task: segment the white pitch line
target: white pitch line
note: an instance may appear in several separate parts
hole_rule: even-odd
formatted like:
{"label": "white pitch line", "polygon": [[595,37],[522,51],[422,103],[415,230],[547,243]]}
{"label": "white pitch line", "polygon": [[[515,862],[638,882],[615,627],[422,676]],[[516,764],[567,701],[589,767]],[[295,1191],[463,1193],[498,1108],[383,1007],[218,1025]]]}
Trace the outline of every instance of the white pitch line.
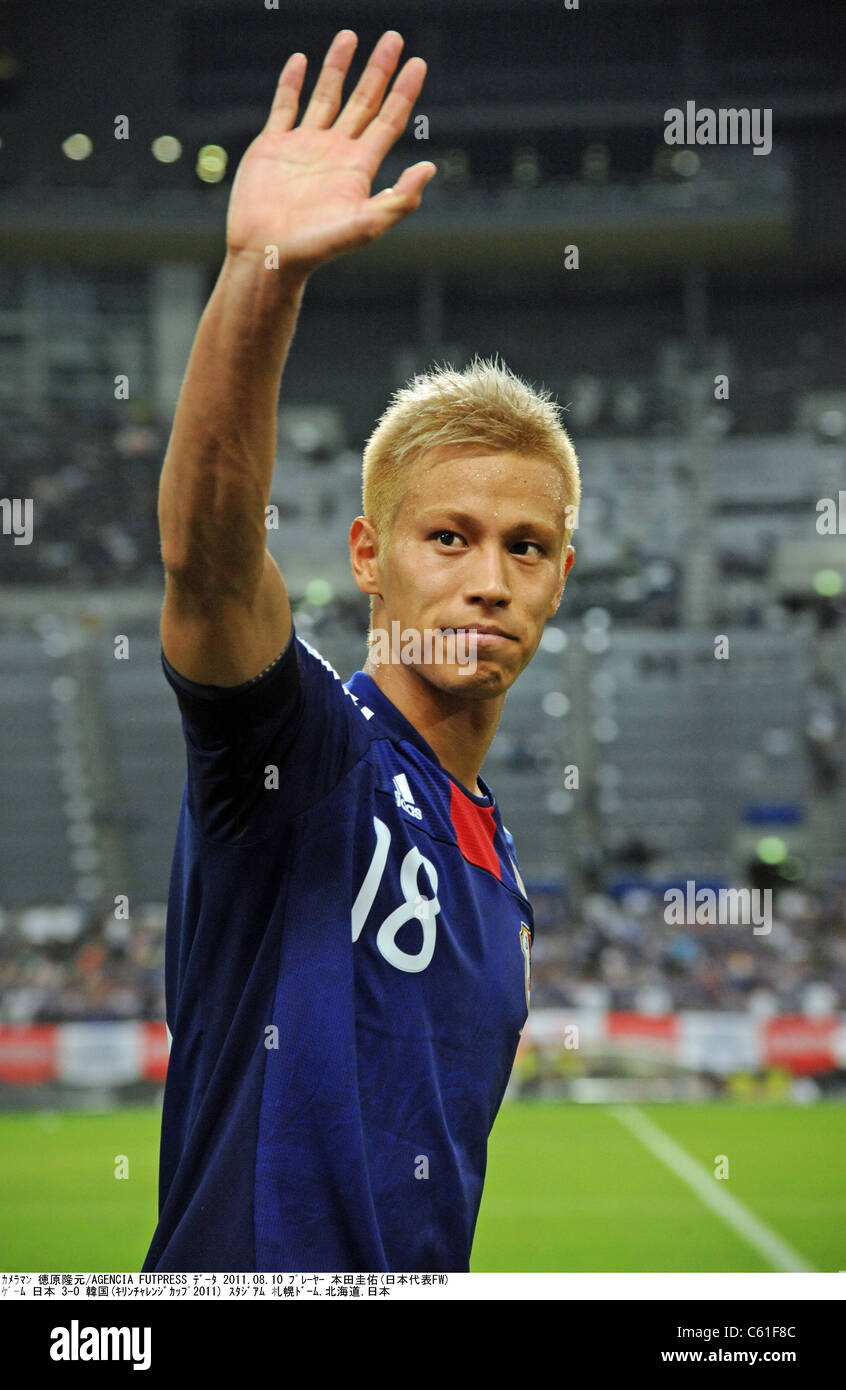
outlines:
{"label": "white pitch line", "polygon": [[615,1106],[609,1111],[657,1158],[679,1177],[699,1199],[778,1270],[796,1272],[811,1272],[816,1269],[797,1251],[760,1220],[741,1202],[725,1190],[725,1186],[689,1156],[685,1150],[634,1106]]}

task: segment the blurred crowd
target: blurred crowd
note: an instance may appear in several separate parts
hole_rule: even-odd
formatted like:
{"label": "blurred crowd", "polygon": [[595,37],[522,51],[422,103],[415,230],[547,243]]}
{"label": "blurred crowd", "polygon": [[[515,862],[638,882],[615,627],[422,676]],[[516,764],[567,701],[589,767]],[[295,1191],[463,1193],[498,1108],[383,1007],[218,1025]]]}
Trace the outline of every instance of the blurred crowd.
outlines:
{"label": "blurred crowd", "polygon": [[37,417],[4,403],[0,415],[4,444],[0,470],[0,497],[32,499],[33,531],[39,543],[0,545],[0,584],[64,584],[75,587],[134,582],[157,584],[161,582],[157,520],[157,490],[168,435],[143,408],[63,408],[55,406]]}
{"label": "blurred crowd", "polygon": [[770,931],[749,925],[677,925],[666,922],[664,894],[638,886],[619,896],[598,893],[586,898],[581,913],[567,921],[557,893],[533,892],[536,925],[532,977],[532,1007],[591,1007],[659,1013],[681,1010],[751,1011],[761,1016],[779,1013],[824,1014],[846,1009],[846,885],[837,883],[820,892],[790,887],[773,892]]}
{"label": "blurred crowd", "polygon": [[160,1020],[165,1017],[164,980],[165,908],[157,904],[143,907],[130,918],[116,919],[113,904],[100,906],[34,907],[12,912],[0,910],[0,1023],[28,1024],[73,1021]]}
{"label": "blurred crowd", "polygon": [[[684,1009],[821,1015],[846,1009],[846,884],[833,884],[821,893],[787,887],[774,895],[771,930],[755,934],[752,925],[677,926],[666,923],[663,895],[638,886],[619,896],[598,892],[585,900],[581,913],[571,914],[560,891],[531,889],[536,925],[532,972],[532,1008],[563,1006],[661,1013]],[[0,913],[0,1023],[39,1023],[78,1020],[163,1019],[165,1012],[163,969],[166,908],[154,903],[134,912],[131,920],[115,920],[113,905],[40,907]]]}

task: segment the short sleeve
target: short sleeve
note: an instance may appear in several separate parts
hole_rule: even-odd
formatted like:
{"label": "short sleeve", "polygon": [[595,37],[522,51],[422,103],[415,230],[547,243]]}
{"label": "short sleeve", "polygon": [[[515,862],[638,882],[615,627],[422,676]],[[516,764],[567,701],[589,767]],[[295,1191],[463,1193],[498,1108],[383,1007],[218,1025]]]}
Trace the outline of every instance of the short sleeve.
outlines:
{"label": "short sleeve", "polygon": [[196,684],[177,672],[161,651],[162,670],[177,697],[186,745],[187,763],[186,797],[189,811],[201,836],[216,841],[246,843],[262,839],[328,794],[361,755],[368,740],[365,732],[352,721],[362,722],[335,669],[297,636],[293,626],[287,647],[261,674],[235,688]]}

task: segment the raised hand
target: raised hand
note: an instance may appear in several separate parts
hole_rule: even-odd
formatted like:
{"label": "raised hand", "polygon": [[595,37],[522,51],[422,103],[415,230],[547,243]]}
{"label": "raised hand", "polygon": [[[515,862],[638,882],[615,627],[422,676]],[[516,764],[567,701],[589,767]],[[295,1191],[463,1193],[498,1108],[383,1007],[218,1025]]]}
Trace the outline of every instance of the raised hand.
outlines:
{"label": "raised hand", "polygon": [[424,82],[427,64],[419,57],[405,62],[386,98],[386,91],[404,43],[400,34],[388,30],[379,40],[356,87],[340,111],[343,85],[358,39],[352,30],[342,30],[335,36],[326,55],[316,86],[300,123],[295,125],[307,61],[301,52],[291,56],[283,68],[267,123],[243,155],[231,190],[227,220],[227,252],[265,258],[267,246],[277,246],[279,262],[306,275],[320,265],[377,238],[419,206],[423,189],[437,169],[430,160],[408,167],[393,188],[371,197],[370,187],[384,157],[402,133]]}

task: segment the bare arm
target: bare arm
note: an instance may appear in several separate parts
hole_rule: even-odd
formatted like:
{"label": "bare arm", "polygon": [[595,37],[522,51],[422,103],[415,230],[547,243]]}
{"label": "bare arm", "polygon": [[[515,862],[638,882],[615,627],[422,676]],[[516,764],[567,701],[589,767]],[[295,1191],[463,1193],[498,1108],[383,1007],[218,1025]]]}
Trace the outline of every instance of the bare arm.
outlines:
{"label": "bare arm", "polygon": [[[419,206],[422,190],[436,169],[428,160],[406,170],[393,189],[371,198],[370,186],[384,157],[404,129],[425,77],[425,63],[417,57],[406,62],[385,98],[403,42],[392,30],[381,37],[361,78],[339,115],[342,89],[357,39],[346,29],[333,39],[305,115],[295,126],[307,60],[295,53],[284,66],[266,127],[245,152],[234,181],[228,209],[226,258],[197,332],[180,395],[160,483],[158,511],[166,587],[161,626],[162,644],[170,664],[191,680],[224,686],[240,684],[256,675],[283,650],[291,631],[290,607],[282,575],[266,549],[265,508],[268,501],[276,448],[276,412],[281,379],[308,276],[320,265],[373,240]],[[277,268],[268,268],[268,247],[276,248]]]}

